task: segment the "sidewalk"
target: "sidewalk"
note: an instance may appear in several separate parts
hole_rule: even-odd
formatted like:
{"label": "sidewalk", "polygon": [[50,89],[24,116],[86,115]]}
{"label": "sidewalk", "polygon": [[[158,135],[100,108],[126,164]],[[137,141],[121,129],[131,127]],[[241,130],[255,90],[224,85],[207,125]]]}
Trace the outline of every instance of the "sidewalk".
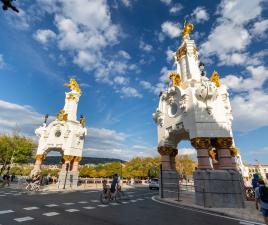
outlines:
{"label": "sidewalk", "polygon": [[200,210],[215,213],[222,215],[250,221],[255,222],[262,223],[263,225],[263,219],[262,214],[258,211],[256,210],[255,206],[255,202],[251,201],[246,201],[245,204],[245,208],[207,208],[200,206],[196,205],[195,202],[194,193],[192,192],[183,192],[181,193],[180,194],[179,201],[176,199],[167,198],[163,199],[157,196],[156,199],[160,201],[174,204],[191,208],[199,209]]}

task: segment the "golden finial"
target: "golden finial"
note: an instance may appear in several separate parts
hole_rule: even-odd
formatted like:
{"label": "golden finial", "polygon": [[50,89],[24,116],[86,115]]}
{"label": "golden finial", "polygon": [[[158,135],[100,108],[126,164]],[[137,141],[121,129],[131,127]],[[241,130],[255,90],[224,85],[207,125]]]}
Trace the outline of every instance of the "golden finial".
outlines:
{"label": "golden finial", "polygon": [[71,78],[68,84],[66,84],[64,85],[68,87],[73,91],[75,91],[79,93],[80,94],[81,94],[81,90],[79,86],[79,85],[74,78]]}
{"label": "golden finial", "polygon": [[57,119],[61,121],[67,121],[68,117],[68,114],[64,112],[66,111],[63,109],[61,110],[60,111],[57,115]]}
{"label": "golden finial", "polygon": [[208,150],[208,154],[213,161],[217,161],[217,156],[218,158],[217,153],[217,152],[215,148],[211,148]]}
{"label": "golden finial", "polygon": [[169,73],[169,79],[171,79],[173,84],[173,86],[180,86],[181,82],[181,78],[179,74],[178,74],[174,71],[173,71]]}
{"label": "golden finial", "polygon": [[214,82],[217,87],[220,87],[220,77],[217,71],[214,70],[214,71],[211,76],[210,79],[211,82]]}
{"label": "golden finial", "polygon": [[194,28],[194,25],[192,23],[186,22],[186,21],[185,19],[184,26],[182,33],[183,38],[188,37],[189,37],[189,36],[191,32]]}

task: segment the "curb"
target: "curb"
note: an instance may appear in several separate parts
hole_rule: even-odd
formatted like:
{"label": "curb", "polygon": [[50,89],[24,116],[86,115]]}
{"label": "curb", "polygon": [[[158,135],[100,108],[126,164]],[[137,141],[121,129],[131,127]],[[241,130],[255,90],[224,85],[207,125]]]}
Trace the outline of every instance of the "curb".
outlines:
{"label": "curb", "polygon": [[224,212],[220,212],[210,209],[206,209],[196,206],[191,206],[183,204],[179,202],[175,202],[163,199],[162,199],[158,196],[153,196],[152,199],[153,200],[160,203],[166,204],[177,207],[188,210],[192,210],[207,214],[216,215],[230,219],[238,221],[242,221],[253,225],[265,225],[265,224],[260,222],[260,221],[251,221],[244,219],[243,218],[234,216]]}

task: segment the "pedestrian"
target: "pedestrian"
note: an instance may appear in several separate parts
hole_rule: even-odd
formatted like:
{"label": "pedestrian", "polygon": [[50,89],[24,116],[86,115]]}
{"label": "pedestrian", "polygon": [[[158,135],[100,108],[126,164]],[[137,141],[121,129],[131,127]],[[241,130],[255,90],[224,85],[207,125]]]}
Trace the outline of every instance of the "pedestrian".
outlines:
{"label": "pedestrian", "polygon": [[260,206],[260,211],[261,211],[264,218],[265,224],[268,225],[268,187],[266,187],[264,182],[263,180],[259,180],[258,183],[258,187],[256,187],[255,192],[256,205],[256,209],[259,210],[259,204]]}
{"label": "pedestrian", "polygon": [[3,179],[4,181],[3,188],[5,185],[10,186],[10,176],[7,172],[5,175],[4,173]]}

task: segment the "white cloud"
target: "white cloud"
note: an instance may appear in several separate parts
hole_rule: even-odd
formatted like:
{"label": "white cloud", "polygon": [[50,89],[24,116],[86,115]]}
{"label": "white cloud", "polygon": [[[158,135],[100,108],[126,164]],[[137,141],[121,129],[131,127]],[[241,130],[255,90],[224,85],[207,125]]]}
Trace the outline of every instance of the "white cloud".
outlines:
{"label": "white cloud", "polygon": [[139,47],[140,49],[146,52],[148,52],[152,51],[153,47],[154,46],[144,43],[144,41],[140,40]]}
{"label": "white cloud", "polygon": [[82,155],[86,156],[97,157],[114,158],[126,160],[136,157],[141,157],[154,156],[158,155],[157,151],[153,148],[148,148],[150,147],[136,145],[132,146],[128,146],[124,143],[127,142],[128,135],[124,133],[113,130],[101,128],[88,128],[88,134],[85,141],[86,145]]}
{"label": "white cloud", "polygon": [[2,54],[0,54],[0,69],[2,69],[6,64],[4,60],[4,58]]}
{"label": "white cloud", "polygon": [[175,53],[171,50],[170,49],[169,47],[167,51],[166,50],[167,62],[172,62],[170,61],[174,60],[174,55]]}
{"label": "white cloud", "polygon": [[267,115],[268,103],[268,94],[262,91],[256,90],[254,90],[249,92],[245,95],[236,95],[231,101],[233,116],[234,117],[233,124],[234,130],[243,131],[247,131],[254,130],[261,127],[268,126],[268,119]]}
{"label": "white cloud", "polygon": [[222,83],[226,85],[227,87],[236,92],[250,91],[254,89],[262,89],[264,82],[268,80],[268,69],[263,66],[259,66],[255,67],[249,65],[246,69],[250,75],[249,77],[245,78],[241,76],[239,77],[235,75],[228,75],[221,79]]}
{"label": "white cloud", "polygon": [[124,87],[119,91],[122,95],[122,97],[134,97],[141,98],[142,96],[143,95],[139,93],[138,90],[132,87]]}
{"label": "white cloud", "polygon": [[21,133],[31,136],[34,135],[34,131],[37,127],[41,125],[43,121],[43,115],[42,115],[35,111],[32,107],[25,105],[21,105],[13,103],[8,102],[3,100],[0,100],[0,130],[4,132],[10,132],[18,128]]}
{"label": "white cloud", "polygon": [[176,4],[170,8],[169,12],[172,14],[176,14],[182,10],[183,8],[184,7],[180,4]]}
{"label": "white cloud", "polygon": [[211,31],[208,37],[208,40],[201,44],[200,52],[205,58],[210,56],[216,55],[221,63],[227,65],[237,64],[244,63],[245,59],[245,52],[252,40],[252,37],[248,29],[248,23],[260,16],[262,11],[261,4],[262,0],[254,0],[250,1],[236,0],[237,1],[231,0],[222,0],[217,10],[217,14],[219,17],[216,21],[214,28]]}
{"label": "white cloud", "polygon": [[165,5],[170,5],[172,2],[172,0],[160,0],[161,2],[167,4]]}
{"label": "white cloud", "polygon": [[231,102],[233,115],[234,119],[233,124],[234,129],[240,131],[246,131],[253,130],[258,128],[263,127],[268,125],[267,108],[268,110],[268,94],[262,89],[264,84],[268,79],[268,69],[263,66],[258,66],[254,67],[249,65],[247,68],[248,75],[246,78],[243,76],[228,75],[220,80],[233,91],[237,94],[231,98]]}
{"label": "white cloud", "polygon": [[225,19],[227,19],[231,21],[235,24],[239,25],[248,23],[250,20],[254,19],[260,15],[262,10],[261,6],[262,0],[253,0],[249,1],[239,0],[222,0],[218,8],[218,13]]}
{"label": "white cloud", "polygon": [[51,30],[47,29],[44,30],[38,29],[33,36],[34,36],[35,39],[39,42],[43,44],[45,44],[50,40],[52,40],[56,38],[56,33]]}
{"label": "white cloud", "polygon": [[126,85],[128,83],[128,79],[122,76],[118,76],[114,77],[114,83],[120,85]]}
{"label": "white cloud", "polygon": [[195,9],[191,15],[193,18],[194,16],[194,21],[197,23],[202,23],[208,20],[209,18],[209,16],[205,8],[206,7],[199,7],[195,8]]}
{"label": "white cloud", "polygon": [[178,148],[178,155],[196,155],[196,150],[192,148]]}
{"label": "white cloud", "polygon": [[150,82],[142,80],[141,82],[140,80],[140,85],[145,89],[152,91],[154,90],[154,88]]}
{"label": "white cloud", "polygon": [[131,55],[130,57],[129,53],[125,52],[127,51],[121,50],[118,52],[118,55],[123,57],[123,58],[128,60],[131,59]]}
{"label": "white cloud", "polygon": [[268,19],[264,20],[255,22],[254,26],[253,27],[252,31],[251,31],[253,36],[258,37],[260,36],[263,37],[265,36],[265,33],[268,28]]}
{"label": "white cloud", "polygon": [[163,23],[162,23],[161,27],[163,34],[164,34],[169,37],[172,38],[179,37],[181,33],[181,30],[179,24],[171,22],[172,21],[167,21]]}

